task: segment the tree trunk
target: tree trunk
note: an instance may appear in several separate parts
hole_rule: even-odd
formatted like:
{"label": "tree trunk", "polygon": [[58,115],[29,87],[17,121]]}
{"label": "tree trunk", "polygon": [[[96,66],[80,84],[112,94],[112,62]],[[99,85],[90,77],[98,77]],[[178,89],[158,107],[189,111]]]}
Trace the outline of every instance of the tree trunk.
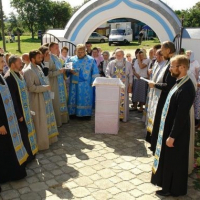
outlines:
{"label": "tree trunk", "polygon": [[21,54],[21,50],[20,37],[20,32],[17,32],[18,38],[18,50]]}
{"label": "tree trunk", "polygon": [[34,39],[34,31],[32,29],[31,33],[32,35],[32,39]]}
{"label": "tree trunk", "polygon": [[2,1],[0,0],[0,18],[1,24],[2,34],[3,46],[5,52],[6,50],[6,41],[4,31],[5,25],[4,27],[3,14]]}

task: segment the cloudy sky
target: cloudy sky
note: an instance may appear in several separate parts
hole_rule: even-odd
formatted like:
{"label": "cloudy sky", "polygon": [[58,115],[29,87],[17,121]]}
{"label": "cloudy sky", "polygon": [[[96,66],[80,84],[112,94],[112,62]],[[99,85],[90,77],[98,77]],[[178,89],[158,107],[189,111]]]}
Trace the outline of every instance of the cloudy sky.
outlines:
{"label": "cloudy sky", "polygon": [[[193,6],[198,2],[200,1],[198,0],[161,0],[164,2],[174,10],[178,10],[191,8]],[[10,5],[10,1],[12,0],[2,0],[3,8],[4,11],[7,16],[11,11],[12,13],[13,9]],[[83,0],[63,0],[71,4],[72,7],[82,4],[85,1]],[[62,0],[52,0],[55,1],[64,1]]]}

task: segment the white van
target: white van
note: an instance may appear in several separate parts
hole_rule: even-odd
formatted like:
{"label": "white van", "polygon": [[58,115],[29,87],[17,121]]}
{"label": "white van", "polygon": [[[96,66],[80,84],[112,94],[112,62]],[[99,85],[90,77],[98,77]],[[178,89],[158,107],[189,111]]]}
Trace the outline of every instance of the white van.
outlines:
{"label": "white van", "polygon": [[126,28],[128,29],[111,29],[111,31],[109,37],[109,46],[111,46],[111,44],[116,43],[125,44],[129,44],[132,40],[132,29],[130,28]]}

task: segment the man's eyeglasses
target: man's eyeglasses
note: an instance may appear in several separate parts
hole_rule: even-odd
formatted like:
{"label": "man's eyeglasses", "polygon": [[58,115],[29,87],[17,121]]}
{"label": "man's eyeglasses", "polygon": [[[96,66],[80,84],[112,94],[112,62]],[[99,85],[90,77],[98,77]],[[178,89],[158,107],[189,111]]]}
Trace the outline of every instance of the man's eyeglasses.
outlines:
{"label": "man's eyeglasses", "polygon": [[178,65],[174,66],[170,65],[170,68],[173,68],[181,66],[182,65]]}

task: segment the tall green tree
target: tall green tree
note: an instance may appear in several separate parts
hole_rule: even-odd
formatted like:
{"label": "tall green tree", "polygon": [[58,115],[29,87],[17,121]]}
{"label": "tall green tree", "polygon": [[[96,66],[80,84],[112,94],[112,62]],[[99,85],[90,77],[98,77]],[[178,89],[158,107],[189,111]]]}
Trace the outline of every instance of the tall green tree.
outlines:
{"label": "tall green tree", "polygon": [[182,10],[176,10],[175,12],[180,19],[183,17],[184,17],[183,26],[186,27],[200,27],[200,2],[199,2],[195,4],[196,5],[191,8],[192,9]]}
{"label": "tall green tree", "polygon": [[14,28],[18,26],[18,19],[17,15],[15,15],[12,11],[9,15],[10,31]]}
{"label": "tall green tree", "polygon": [[54,28],[64,28],[67,22],[70,18],[72,14],[72,9],[69,3],[63,1],[61,2],[56,1],[58,2],[50,2],[48,10],[48,17],[49,25],[51,25],[53,29]]}
{"label": "tall green tree", "polygon": [[72,8],[71,7],[68,3],[63,1],[61,2],[55,2],[48,0],[11,0],[11,4],[17,11],[24,24],[32,34],[32,38],[34,38],[36,31],[40,29],[40,30],[44,31],[48,28],[64,28],[64,27],[71,16],[72,12]]}
{"label": "tall green tree", "polygon": [[34,39],[34,35],[38,29],[38,24],[40,20],[40,16],[39,15],[41,7],[42,9],[45,5],[45,4],[49,2],[49,0],[15,0],[11,0],[11,6],[13,6],[17,11],[19,15],[23,21],[23,22],[28,29],[31,33],[32,35],[32,39]]}
{"label": "tall green tree", "polygon": [[9,14],[8,22],[7,27],[8,25],[8,31],[11,32],[13,32],[16,36],[18,33],[18,31],[21,35],[24,31],[23,24],[21,18],[20,20],[20,16],[16,15],[12,12]]}

